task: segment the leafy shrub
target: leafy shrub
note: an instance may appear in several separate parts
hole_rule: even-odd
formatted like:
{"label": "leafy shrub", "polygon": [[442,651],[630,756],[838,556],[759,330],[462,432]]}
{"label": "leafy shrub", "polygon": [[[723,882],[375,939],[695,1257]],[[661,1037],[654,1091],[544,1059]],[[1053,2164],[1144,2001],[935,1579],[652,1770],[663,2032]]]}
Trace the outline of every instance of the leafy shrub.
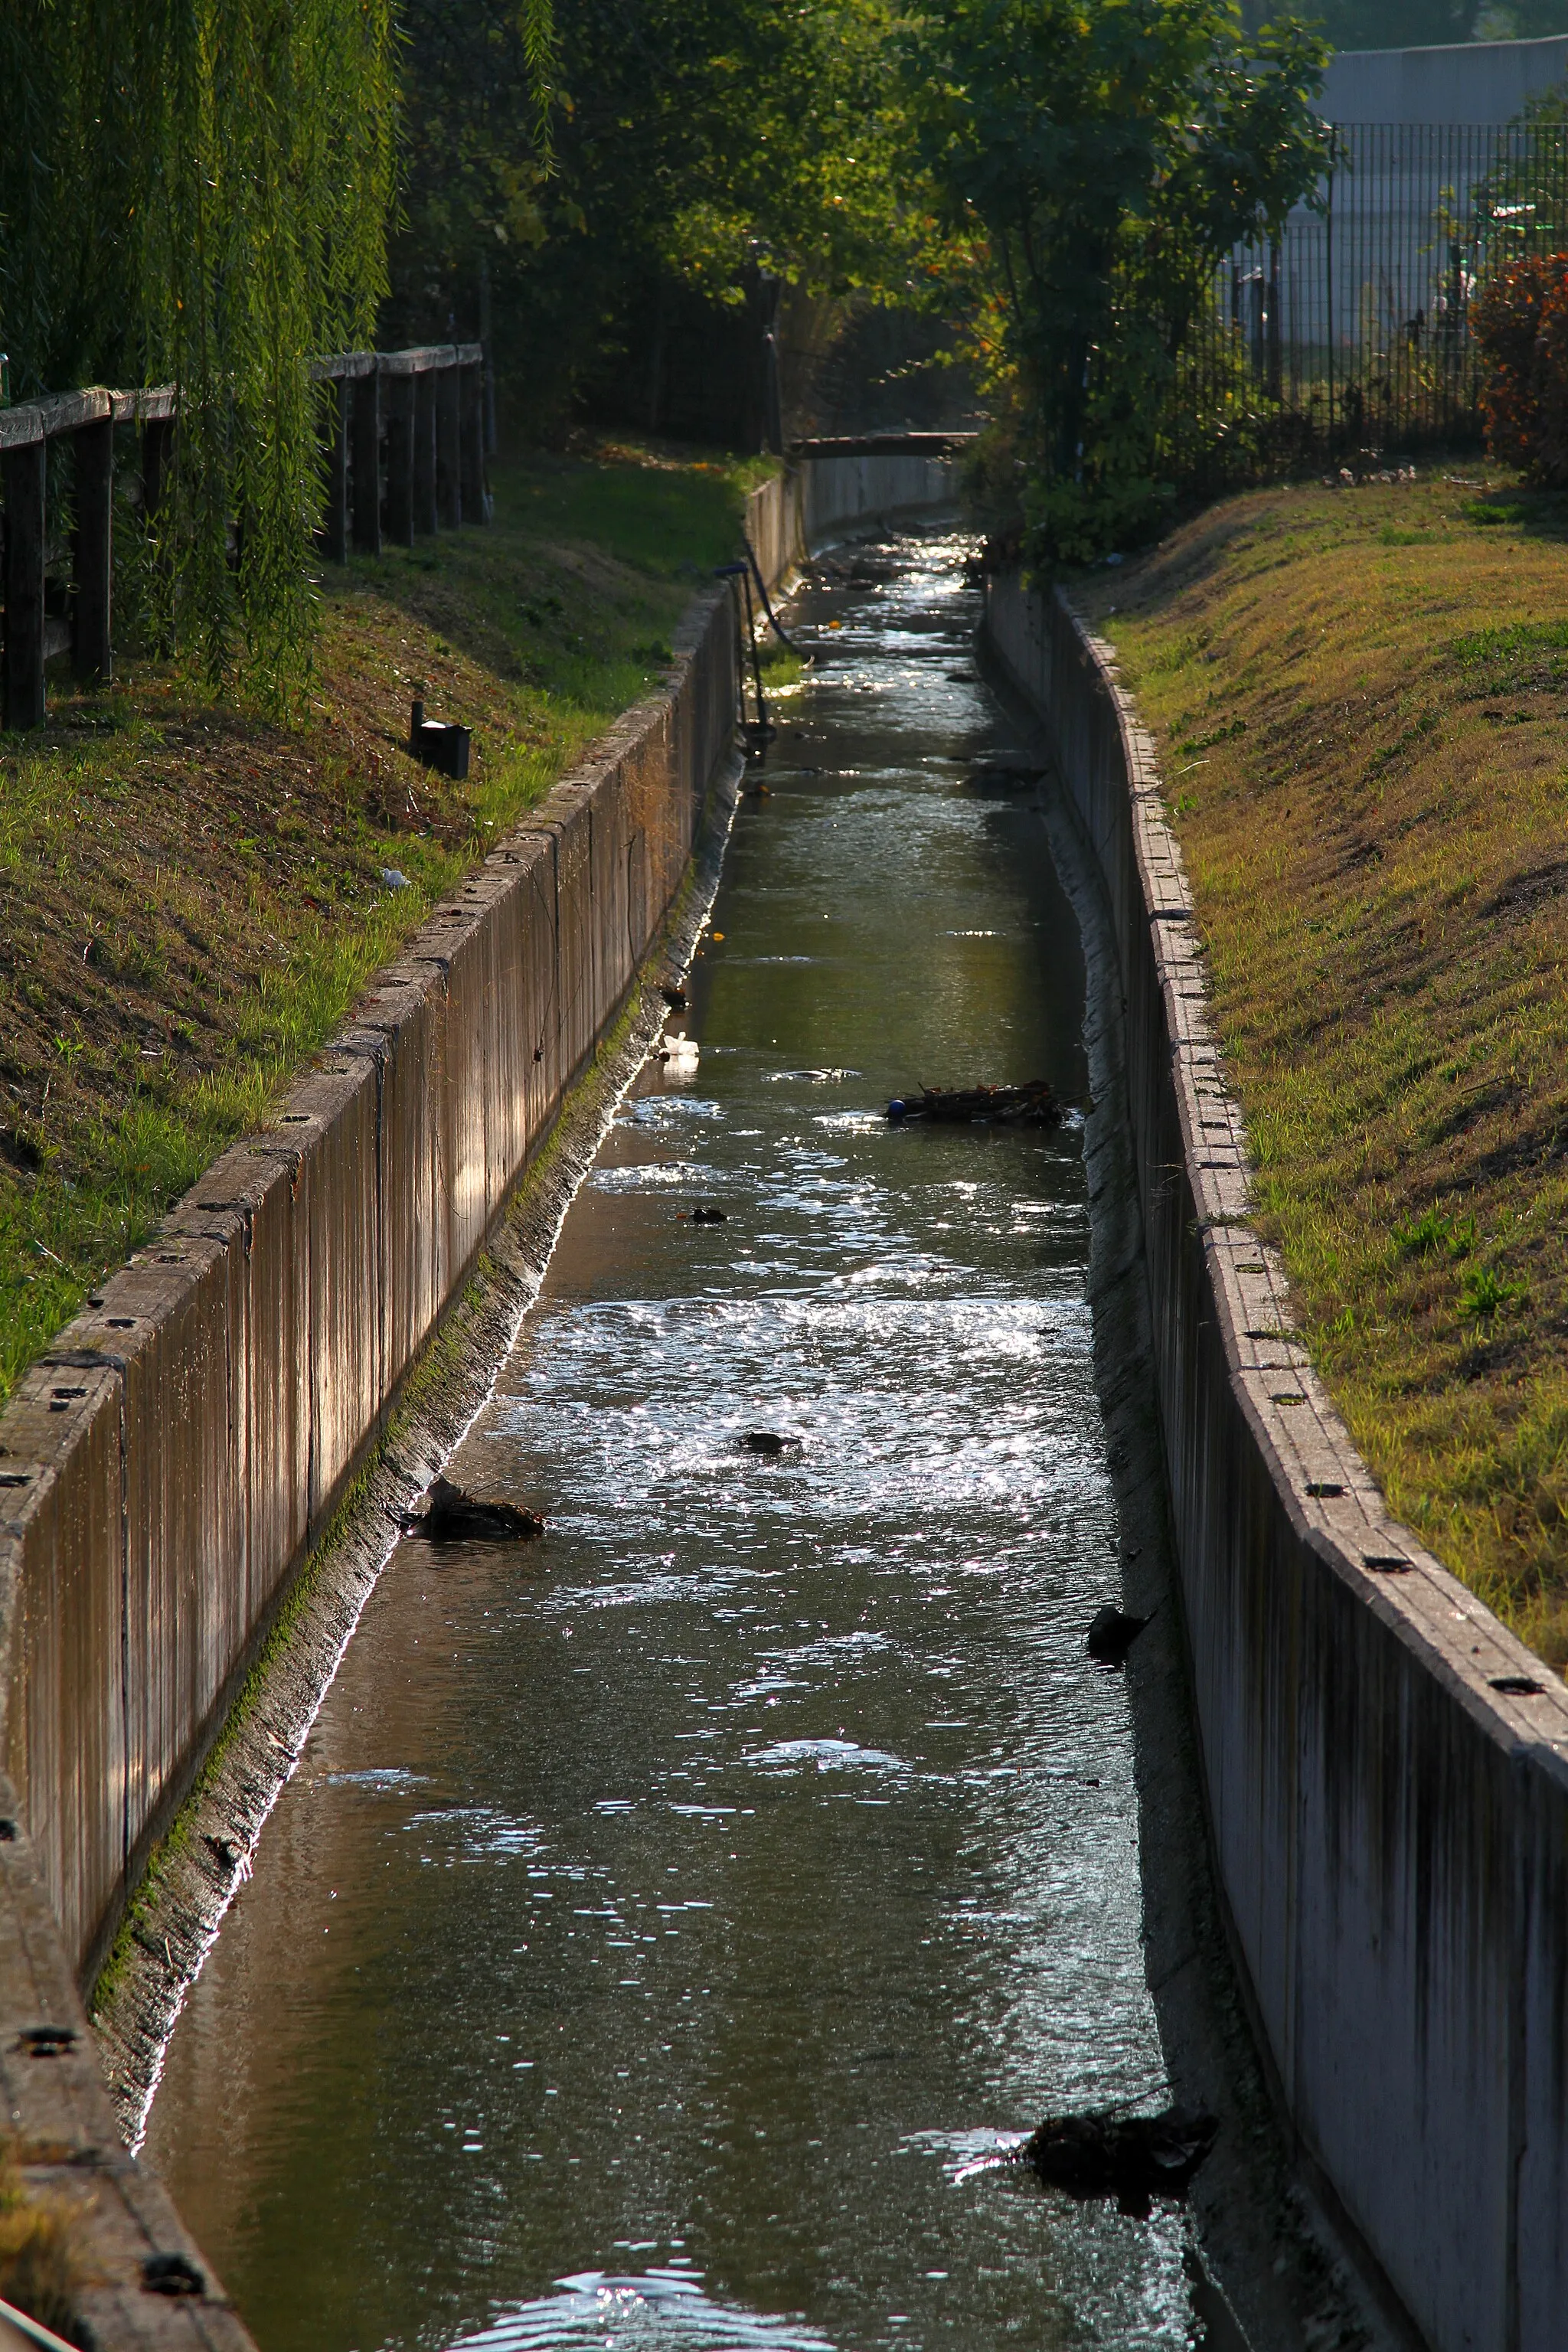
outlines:
{"label": "leafy shrub", "polygon": [[1544,488],[1568,487],[1568,253],[1529,256],[1505,264],[1479,289],[1471,307],[1471,326],[1488,372],[1481,396],[1489,451],[1494,457],[1519,467],[1533,483]]}
{"label": "leafy shrub", "polygon": [[1391,1233],[1395,1248],[1402,1256],[1443,1255],[1455,1259],[1466,1257],[1475,1245],[1477,1235],[1474,1217],[1470,1215],[1457,1219],[1447,1212],[1431,1205],[1417,1217],[1394,1225]]}
{"label": "leafy shrub", "polygon": [[1482,1266],[1470,1271],[1461,1286],[1459,1301],[1460,1313],[1469,1318],[1489,1319],[1501,1308],[1521,1302],[1526,1295],[1526,1286],[1519,1279],[1498,1275],[1492,1268]]}

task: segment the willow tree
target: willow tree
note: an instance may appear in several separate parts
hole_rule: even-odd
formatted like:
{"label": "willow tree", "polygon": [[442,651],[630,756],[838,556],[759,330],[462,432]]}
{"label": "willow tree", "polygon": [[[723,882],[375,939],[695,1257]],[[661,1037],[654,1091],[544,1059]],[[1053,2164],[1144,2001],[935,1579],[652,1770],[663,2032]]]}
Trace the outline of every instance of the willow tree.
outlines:
{"label": "willow tree", "polygon": [[180,395],[174,497],[164,520],[183,612],[216,678],[242,646],[265,677],[286,677],[308,644],[308,562],[321,500],[323,390],[310,383],[310,355],[370,341],[385,282],[385,234],[393,188],[396,65],[388,0],[12,0],[0,13],[0,87],[7,91],[5,139],[0,142],[0,343],[9,352],[14,398],[94,381],[176,383]]}

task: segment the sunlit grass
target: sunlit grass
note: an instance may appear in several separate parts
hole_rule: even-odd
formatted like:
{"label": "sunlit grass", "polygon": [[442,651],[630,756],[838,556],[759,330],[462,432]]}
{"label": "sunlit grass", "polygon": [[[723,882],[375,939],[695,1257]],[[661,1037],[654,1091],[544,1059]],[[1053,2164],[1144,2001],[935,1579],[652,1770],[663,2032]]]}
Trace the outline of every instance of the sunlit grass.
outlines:
{"label": "sunlit grass", "polygon": [[1555,1664],[1568,1658],[1568,548],[1561,503],[1438,475],[1413,486],[1285,489],[1231,500],[1204,514],[1143,561],[1082,583],[1079,599],[1114,642],[1161,748],[1163,775],[1201,915],[1223,1042],[1257,1157],[1259,1223],[1282,1250],[1315,1359],[1396,1511]]}

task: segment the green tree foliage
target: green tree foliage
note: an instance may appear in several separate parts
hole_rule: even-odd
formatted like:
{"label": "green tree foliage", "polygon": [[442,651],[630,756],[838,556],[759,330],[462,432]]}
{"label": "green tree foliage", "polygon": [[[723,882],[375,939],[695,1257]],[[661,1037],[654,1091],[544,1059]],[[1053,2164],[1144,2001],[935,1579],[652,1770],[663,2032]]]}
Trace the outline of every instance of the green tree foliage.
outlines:
{"label": "green tree foliage", "polygon": [[1082,560],[1148,525],[1162,495],[1152,471],[1159,414],[1174,377],[1184,338],[1221,258],[1238,239],[1278,231],[1289,206],[1312,190],[1328,160],[1330,136],[1309,109],[1325,58],[1322,42],[1291,19],[1247,37],[1224,0],[949,0],[921,20],[917,55],[924,92],[920,122],[927,161],[943,188],[952,233],[968,239],[983,298],[978,322],[994,385],[1014,409],[1036,551],[1044,560]]}
{"label": "green tree foliage", "polygon": [[395,310],[405,332],[432,332],[477,324],[482,281],[489,280],[501,368],[537,415],[625,369],[655,334],[662,289],[692,289],[723,307],[743,304],[763,275],[839,297],[917,275],[929,217],[905,168],[891,0],[556,0],[550,58],[552,154],[546,159],[535,111],[523,102],[530,66],[523,31],[502,0],[414,0],[407,18],[409,158],[405,231],[394,249]]}
{"label": "green tree foliage", "polygon": [[7,92],[5,136],[0,142],[0,341],[10,351],[16,395],[92,382],[176,382],[180,394],[174,499],[165,531],[186,611],[216,677],[242,641],[263,677],[285,677],[308,642],[307,559],[319,501],[321,394],[309,382],[309,356],[370,341],[385,280],[384,233],[393,180],[395,67],[386,0],[22,0],[0,10],[0,86]]}

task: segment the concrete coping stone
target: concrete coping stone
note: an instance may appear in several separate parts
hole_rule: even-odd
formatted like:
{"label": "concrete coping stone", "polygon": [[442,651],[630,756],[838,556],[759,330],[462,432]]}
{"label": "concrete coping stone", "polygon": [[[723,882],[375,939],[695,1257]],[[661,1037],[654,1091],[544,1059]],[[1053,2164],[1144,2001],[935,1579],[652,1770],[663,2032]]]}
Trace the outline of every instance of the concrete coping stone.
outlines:
{"label": "concrete coping stone", "polygon": [[190,1233],[177,1255],[144,1251],[114,1274],[58,1336],[38,1363],[44,1369],[100,1364],[119,1372],[156,1340],[166,1319],[182,1310],[202,1281],[226,1255],[225,1241]]}
{"label": "concrete coping stone", "polygon": [[[219,2284],[158,2181],[140,2169],[122,2147],[85,2013],[68,1969],[13,1785],[0,1774],[0,2099],[27,2189],[57,2198],[75,2210],[90,2244],[90,2262],[78,2306],[95,2343],[124,2352],[244,2352],[249,2341]],[[205,2284],[202,2294],[175,2300],[146,2292],[142,2264],[153,2253],[182,2253]]]}
{"label": "concrete coping stone", "polygon": [[[58,1472],[79,1441],[84,1427],[105,1409],[119,1410],[119,1376],[112,1367],[102,1363],[66,1365],[52,1361],[30,1366],[18,1381],[7,1409],[0,1449],[0,1534],[20,1535],[32,1514],[43,1507]],[[4,1709],[4,1693],[0,1691],[0,1715]]]}

